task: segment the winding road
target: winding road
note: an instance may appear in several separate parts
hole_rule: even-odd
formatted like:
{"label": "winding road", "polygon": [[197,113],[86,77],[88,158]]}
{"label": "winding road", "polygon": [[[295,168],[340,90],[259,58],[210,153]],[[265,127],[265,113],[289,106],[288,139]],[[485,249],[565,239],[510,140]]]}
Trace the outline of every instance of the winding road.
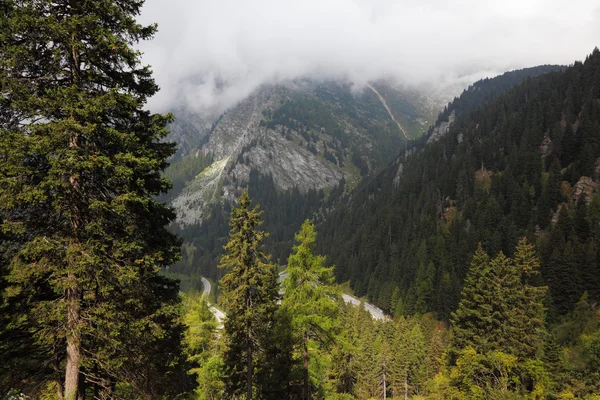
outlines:
{"label": "winding road", "polygon": [[[386,317],[383,311],[379,308],[369,303],[363,302],[365,310],[371,314],[374,319],[379,320],[385,320]],[[361,300],[353,296],[346,294],[342,294],[342,297],[345,303],[359,306],[361,304]],[[287,277],[287,271],[284,271],[279,274],[279,280],[280,282]]]}
{"label": "winding road", "polygon": [[[369,312],[374,319],[379,320],[386,320],[386,317],[383,311],[379,308],[369,303],[363,302],[365,310]],[[222,311],[209,303],[209,307],[211,311],[215,316],[221,328],[226,315]],[[204,277],[200,277],[203,285],[203,291],[202,295],[208,299],[211,289],[211,283]],[[353,296],[346,294],[342,294],[342,297],[345,303],[360,306],[361,300]],[[279,274],[279,280],[280,282],[287,277],[287,272],[284,271]]]}
{"label": "winding road", "polygon": [[[374,319],[379,320],[385,320],[386,318],[384,312],[379,308],[371,304],[367,303],[363,303],[365,310],[371,314]],[[345,303],[350,303],[358,306],[361,304],[361,300],[353,296],[346,294],[342,294],[343,299]]]}
{"label": "winding road", "polygon": [[202,296],[205,296],[207,300],[209,307],[211,311],[215,316],[219,324],[219,328],[223,326],[223,322],[225,318],[225,314],[220,310],[218,309],[208,301],[208,298],[211,291],[211,284],[209,280],[203,277],[201,277],[201,279],[203,286],[203,291]]}

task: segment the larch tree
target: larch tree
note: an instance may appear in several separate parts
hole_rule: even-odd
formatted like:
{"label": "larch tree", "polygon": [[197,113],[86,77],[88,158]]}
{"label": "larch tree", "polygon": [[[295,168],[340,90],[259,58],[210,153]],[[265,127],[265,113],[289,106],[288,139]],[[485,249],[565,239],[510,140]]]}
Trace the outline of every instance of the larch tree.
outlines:
{"label": "larch tree", "polygon": [[322,345],[326,345],[334,340],[337,324],[338,306],[337,299],[339,295],[334,286],[333,267],[325,267],[325,257],[313,254],[316,243],[316,232],[312,224],[307,219],[302,225],[300,232],[296,236],[296,243],[288,260],[287,275],[283,282],[285,294],[282,303],[282,309],[290,314],[292,328],[296,335],[296,350],[301,354],[303,373],[303,380],[302,399],[311,399],[309,368],[309,341],[314,341]]}
{"label": "larch tree", "polygon": [[411,321],[412,327],[406,326],[401,328],[397,335],[394,348],[395,352],[392,362],[392,368],[394,387],[393,385],[394,397],[404,396],[406,400],[410,394],[416,392],[420,383],[420,379],[421,371],[426,354],[426,343],[421,329],[417,321]]}
{"label": "larch tree", "polygon": [[183,318],[186,329],[184,337],[185,352],[191,365],[190,374],[196,375],[197,386],[195,393],[197,400],[215,400],[223,397],[223,381],[220,375],[222,368],[222,362],[219,356],[219,346],[218,321],[211,311],[206,298],[196,293],[190,293],[184,297],[185,311]]}
{"label": "larch tree", "polygon": [[171,184],[160,176],[174,150],[174,145],[164,141],[172,115],[154,114],[144,109],[147,98],[158,91],[149,67],[140,64],[140,54],[132,47],[140,41],[150,39],[156,31],[156,25],[143,26],[135,22],[144,0],[87,1],[65,0],[5,0],[0,6],[0,179],[0,207],[1,229],[20,245],[7,259],[5,301],[20,300],[20,320],[27,319],[35,342],[49,349],[45,365],[54,364],[64,378],[54,377],[60,398],[85,398],[87,386],[95,396],[112,392],[119,381],[130,385],[134,391],[147,393],[167,386],[165,379],[172,380],[165,366],[174,364],[181,332],[177,319],[179,303],[177,283],[159,277],[159,269],[173,263],[179,257],[179,240],[165,229],[175,218],[174,211],[153,199],[167,191]]}
{"label": "larch tree", "polygon": [[255,377],[258,368],[262,365],[261,358],[269,344],[269,337],[275,325],[275,314],[278,308],[279,290],[277,267],[270,261],[270,257],[262,248],[262,243],[268,234],[258,229],[262,223],[261,214],[257,206],[251,209],[247,189],[238,200],[239,206],[232,210],[230,224],[231,228],[229,241],[224,247],[225,252],[218,267],[228,270],[219,283],[223,307],[227,317],[224,323],[224,372],[226,379],[225,391],[228,396],[239,396],[245,394],[247,400],[251,400],[254,392],[259,390]]}
{"label": "larch tree", "polygon": [[384,400],[386,400],[389,389],[389,385],[391,373],[392,357],[392,350],[390,344],[390,340],[386,336],[385,327],[381,327],[380,329],[385,332],[381,332],[380,331],[375,343],[375,347],[377,356],[377,366],[376,370],[378,374],[379,394]]}

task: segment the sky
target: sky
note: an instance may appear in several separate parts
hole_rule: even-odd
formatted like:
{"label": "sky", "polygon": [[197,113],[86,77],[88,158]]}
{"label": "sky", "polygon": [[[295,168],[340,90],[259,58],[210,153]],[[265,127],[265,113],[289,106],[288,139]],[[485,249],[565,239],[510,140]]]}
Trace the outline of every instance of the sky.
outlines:
{"label": "sky", "polygon": [[543,64],[569,64],[585,58],[600,42],[600,0],[271,0],[147,0],[138,21],[145,24],[157,22],[159,30],[154,39],[139,44],[138,48],[144,53],[143,62],[152,65],[161,92],[149,101],[150,109],[163,112],[183,105],[207,114],[220,113],[245,97],[262,84],[303,77],[319,79],[345,79],[360,85],[372,80],[393,78],[404,84],[441,84],[499,73],[508,70]]}

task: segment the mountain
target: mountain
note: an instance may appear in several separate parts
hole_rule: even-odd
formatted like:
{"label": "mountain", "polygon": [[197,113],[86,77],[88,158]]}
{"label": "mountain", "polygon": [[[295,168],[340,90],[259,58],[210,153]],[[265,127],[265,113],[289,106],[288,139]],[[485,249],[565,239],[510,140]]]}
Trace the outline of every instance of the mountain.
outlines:
{"label": "mountain", "polygon": [[320,226],[320,249],[336,267],[337,278],[340,282],[349,281],[356,294],[364,295],[388,312],[407,314],[436,311],[441,318],[447,318],[456,307],[472,254],[480,242],[487,253],[512,255],[519,238],[526,235],[542,255],[541,281],[550,286],[549,315],[554,318],[571,310],[585,290],[593,301],[600,301],[600,281],[598,241],[600,237],[598,206],[600,202],[599,186],[600,144],[600,53],[597,49],[583,63],[579,62],[564,70],[551,66],[509,74],[476,83],[443,111],[428,138],[409,146],[410,154],[403,154],[355,193],[342,199]]}
{"label": "mountain", "polygon": [[[364,176],[382,166],[396,154],[406,140],[426,132],[428,122],[440,107],[425,104],[415,90],[404,93],[385,82],[375,83],[357,91],[348,84],[331,82],[317,83],[306,79],[263,87],[212,122],[208,121],[188,110],[180,110],[172,127],[172,137],[180,144],[178,156],[168,174],[175,182],[172,203],[178,211],[178,224],[185,225],[201,222],[210,206],[225,200],[232,201],[248,181],[251,169],[257,169],[260,173],[272,176],[278,189],[285,190],[297,187],[304,193],[310,188],[321,189],[334,187],[342,179],[355,184]],[[184,169],[188,172],[181,176],[172,172]]]}
{"label": "mountain", "polygon": [[244,188],[248,188],[252,199],[265,208],[265,227],[271,234],[268,244],[273,247],[274,258],[284,263],[290,251],[294,233],[304,219],[309,218],[323,206],[325,199],[335,198],[344,191],[354,187],[365,177],[380,169],[393,159],[408,140],[423,135],[447,99],[414,89],[399,86],[391,81],[373,82],[360,89],[343,82],[316,82],[304,79],[262,87],[217,118],[205,118],[188,108],[176,111],[177,119],[171,127],[173,137],[180,147],[165,175],[173,181],[173,191],[162,199],[169,202],[177,209],[178,219],[173,229],[185,239],[184,261],[171,270],[189,275],[201,268],[204,275],[217,277],[215,267],[228,231],[227,219],[230,207]]}

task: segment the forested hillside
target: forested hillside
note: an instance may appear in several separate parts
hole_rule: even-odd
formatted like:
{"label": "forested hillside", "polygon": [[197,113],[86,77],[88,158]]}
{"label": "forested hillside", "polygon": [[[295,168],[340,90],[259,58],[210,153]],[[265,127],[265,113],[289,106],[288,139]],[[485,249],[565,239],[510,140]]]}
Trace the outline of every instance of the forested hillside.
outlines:
{"label": "forested hillside", "polygon": [[539,66],[510,71],[496,77],[483,79],[476,82],[472,85],[460,96],[454,99],[440,114],[436,122],[430,129],[429,134],[431,135],[433,130],[449,120],[451,113],[456,117],[467,114],[498,97],[503,94],[509,89],[527,79],[532,78],[545,73],[559,70],[562,66],[554,65],[542,65]]}
{"label": "forested hillside", "polygon": [[[305,285],[302,297],[284,295],[281,308],[270,317],[279,322],[269,334],[261,331],[262,351],[255,371],[271,383],[258,378],[253,385],[263,398],[304,398],[308,392],[311,398],[344,399],[399,398],[454,399],[595,398],[598,388],[598,279],[594,227],[598,227],[595,160],[587,170],[580,156],[588,146],[597,155],[595,134],[600,134],[597,109],[600,53],[596,51],[584,62],[563,70],[550,66],[543,76],[525,79],[513,88],[492,80],[478,82],[455,101],[465,110],[451,106],[456,116],[446,133],[427,145],[427,138],[415,143],[390,166],[349,194],[344,194],[341,185],[329,199],[315,193],[312,198],[330,212],[322,212],[320,251],[331,256],[328,260],[339,283],[349,280],[356,295],[364,295],[390,313],[392,321],[374,322],[363,312],[340,304],[338,314],[325,307],[317,317],[312,315],[319,302],[303,303],[311,291]],[[219,370],[231,371],[231,359],[221,357],[218,331],[214,328],[204,331],[209,350],[200,352],[201,366],[197,371],[198,383],[206,398],[218,398],[220,393],[242,393],[241,383],[213,378]],[[304,274],[321,267],[324,258],[313,259],[303,248],[307,233],[301,232],[288,265],[296,269],[297,255],[304,252]],[[306,336],[306,347],[302,348],[303,330],[287,318],[313,318],[326,326]],[[568,116],[574,83],[580,81],[579,91],[589,93]],[[272,196],[259,189],[254,195],[262,204],[273,204]],[[300,214],[266,209],[264,215],[287,215],[289,223]],[[255,185],[269,189],[269,180],[253,172]],[[490,101],[478,103],[474,99],[488,96]],[[513,80],[513,73],[496,78]],[[266,248],[275,248],[262,235]],[[567,127],[576,125],[571,136]],[[592,81],[581,83],[586,75]]]}
{"label": "forested hillside", "polygon": [[341,282],[348,280],[358,295],[365,295],[383,309],[398,315],[435,311],[441,319],[447,319],[458,303],[471,256],[479,243],[493,256],[501,251],[510,256],[519,238],[525,236],[536,245],[542,258],[541,281],[551,287],[547,305],[550,318],[570,312],[585,290],[593,303],[600,299],[600,273],[598,269],[599,205],[597,160],[600,154],[600,52],[596,49],[583,63],[577,62],[566,70],[550,72],[536,78],[528,78],[499,97],[483,104],[479,102],[508,87],[509,83],[524,74],[504,75],[508,82],[495,85],[493,80],[482,82],[492,90],[468,90],[439,117],[443,121],[451,111],[457,116],[446,134],[433,143],[417,146],[412,154],[400,157],[358,192],[342,200],[321,226],[320,248],[336,266],[336,277]]}
{"label": "forested hillside", "polygon": [[[253,200],[264,209],[264,230],[270,234],[264,241],[277,265],[284,265],[291,250],[294,234],[304,219],[309,218],[327,202],[323,190],[310,189],[304,193],[297,188],[284,191],[278,190],[271,175],[264,175],[253,168],[250,173],[247,188]],[[181,279],[183,289],[200,288],[200,276],[205,276],[217,280],[223,275],[223,271],[218,269],[217,265],[223,252],[223,245],[227,242],[228,225],[231,206],[227,201],[224,205],[218,204],[213,207],[209,216],[203,223],[191,225],[182,228],[175,224],[170,229],[184,240],[182,255],[182,259],[169,269],[172,275]],[[329,193],[329,198],[337,198],[344,189],[344,180],[341,184],[332,189]]]}
{"label": "forested hillside", "polygon": [[[0,398],[11,400],[345,400],[402,399],[423,400],[599,400],[600,393],[600,50],[565,69],[549,66],[520,71],[476,83],[444,111],[428,137],[410,144],[393,162],[387,160],[409,136],[399,122],[409,121],[416,133],[425,125],[426,98],[417,106],[393,86],[354,96],[349,87],[314,86],[291,96],[288,87],[307,82],[291,80],[240,102],[239,115],[224,114],[212,125],[200,118],[186,121],[172,137],[180,137],[187,128],[199,134],[177,145],[167,140],[173,115],[148,112],[146,103],[159,89],[136,46],[156,34],[157,24],[141,25],[136,21],[144,1],[7,0],[0,2]],[[388,316],[346,303],[351,290],[384,308]],[[204,296],[193,290],[202,273],[219,280],[219,294],[203,279]],[[210,202],[206,194],[229,198],[233,205]],[[164,275],[177,275],[189,278],[183,284]],[[355,189],[361,174],[367,178]],[[378,175],[366,176],[386,165]]]}
{"label": "forested hillside", "polygon": [[[261,125],[279,131],[291,140],[296,132],[306,141],[307,149],[316,154],[323,136],[321,129],[331,135],[331,143],[323,145],[322,157],[334,164],[358,169],[364,180],[356,186],[363,188],[388,161],[390,155],[403,147],[400,137],[391,136],[372,120],[378,118],[386,120],[387,116],[379,110],[381,105],[367,101],[372,94],[366,93],[355,99],[351,93],[333,85],[325,85],[317,91],[320,102],[313,99],[300,97],[286,102],[278,109],[263,112]],[[250,163],[250,172],[247,182],[228,182],[236,177],[227,179],[227,184],[247,186],[252,198],[265,209],[265,230],[271,234],[266,242],[276,262],[285,264],[292,245],[293,234],[303,219],[325,214],[344,192],[350,192],[354,188],[344,179],[330,190],[301,190],[297,188],[280,190],[271,175],[263,173]],[[226,238],[228,214],[231,207],[229,203],[214,206],[202,223],[173,227],[174,231],[184,239],[183,260],[171,269],[184,283],[185,287],[197,287],[200,274],[216,279],[221,275],[216,267]],[[437,123],[430,128],[430,135],[443,124],[447,124],[450,113],[457,115],[467,113],[489,100],[499,96],[511,87],[525,79],[547,72],[559,70],[560,66],[540,66],[505,73],[498,77],[477,81],[461,96],[448,105],[439,115]],[[364,156],[358,145],[350,145],[350,139],[339,119],[331,113],[332,103],[352,117],[354,122],[375,137],[382,137],[375,141],[378,157]],[[212,163],[210,159],[201,155],[177,160],[166,172],[166,176],[173,179],[174,187],[170,195],[177,194],[198,172]],[[426,136],[410,143],[410,151],[422,148],[427,140]],[[395,91],[383,85],[377,85],[377,90],[383,93]],[[414,111],[397,114],[416,118]],[[245,163],[243,155],[240,162]]]}
{"label": "forested hillside", "polygon": [[324,256],[314,254],[316,232],[309,220],[303,223],[288,261],[287,273],[281,285],[281,303],[275,293],[279,287],[276,269],[261,245],[265,238],[261,225],[259,208],[251,205],[246,191],[232,213],[231,230],[220,265],[226,272],[220,283],[222,289],[220,305],[228,315],[221,331],[206,302],[193,293],[186,300],[186,354],[195,367],[190,371],[197,379],[196,399],[228,398],[361,400],[394,398],[466,400],[471,399],[574,399],[597,400],[600,333],[598,319],[586,293],[579,301],[575,309],[558,324],[546,325],[544,302],[549,288],[538,284],[540,261],[533,246],[525,239],[520,240],[511,258],[501,252],[493,258],[479,246],[470,261],[459,305],[451,315],[450,324],[436,319],[433,313],[395,316],[378,321],[362,308],[343,304],[333,278],[334,268],[327,268]]}

